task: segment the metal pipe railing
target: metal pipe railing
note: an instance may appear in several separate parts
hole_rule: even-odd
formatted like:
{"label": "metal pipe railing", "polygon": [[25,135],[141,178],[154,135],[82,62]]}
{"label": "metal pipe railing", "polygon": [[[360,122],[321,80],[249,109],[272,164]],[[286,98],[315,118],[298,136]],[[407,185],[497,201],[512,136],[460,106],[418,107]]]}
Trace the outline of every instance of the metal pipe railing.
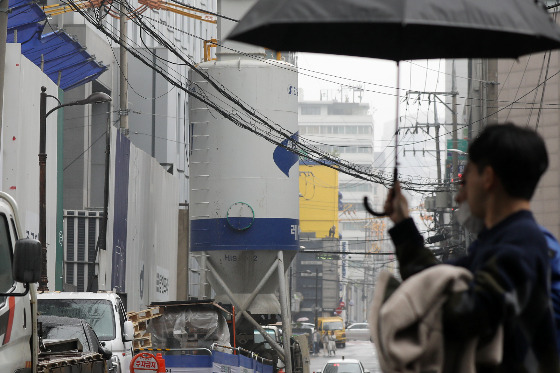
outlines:
{"label": "metal pipe railing", "polygon": [[214,343],[211,345],[211,349],[213,350],[217,347],[231,350],[250,355],[250,357],[258,361],[260,360],[260,361],[264,363],[265,361],[273,365],[274,362],[272,360],[264,358],[253,352],[240,347],[234,347],[222,345],[216,344],[218,343]]}

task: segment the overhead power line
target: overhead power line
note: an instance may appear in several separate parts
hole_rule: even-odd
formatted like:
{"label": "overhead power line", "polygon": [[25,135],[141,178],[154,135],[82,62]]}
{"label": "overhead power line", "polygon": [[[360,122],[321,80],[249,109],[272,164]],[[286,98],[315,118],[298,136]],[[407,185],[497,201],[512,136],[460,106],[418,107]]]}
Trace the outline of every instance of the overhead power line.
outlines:
{"label": "overhead power line", "polygon": [[219,17],[225,19],[235,22],[239,22],[239,20],[228,17],[221,14],[216,13],[189,5],[183,3],[176,0],[171,0],[171,2],[178,4],[186,8],[189,8],[200,12],[205,13]]}
{"label": "overhead power line", "polygon": [[[141,62],[155,71],[172,85],[184,91],[236,125],[257,135],[278,146],[289,150],[303,158],[307,158],[351,176],[383,185],[388,188],[392,185],[393,175],[387,172],[355,164],[328,153],[318,148],[307,140],[295,138],[288,130],[261,113],[255,108],[243,101],[219,82],[202,70],[186,57],[170,42],[157,32],[157,28],[146,25],[143,14],[133,14],[134,11],[127,2],[120,1],[131,15],[131,21],[137,24],[148,35],[161,45],[167,49],[187,66],[198,74],[219,96],[205,89],[198,84],[189,80],[181,81],[175,79],[167,72],[168,66],[161,66],[153,63],[152,59],[126,42],[121,41],[116,32],[109,31],[102,22],[105,15],[101,9],[96,8],[91,12],[85,12],[72,1],[68,3],[89,22],[114,42],[124,48]],[[448,184],[440,183],[433,179],[413,176],[401,176],[400,181],[403,189],[419,192],[430,192],[448,189]],[[111,6],[115,5],[114,1]]]}

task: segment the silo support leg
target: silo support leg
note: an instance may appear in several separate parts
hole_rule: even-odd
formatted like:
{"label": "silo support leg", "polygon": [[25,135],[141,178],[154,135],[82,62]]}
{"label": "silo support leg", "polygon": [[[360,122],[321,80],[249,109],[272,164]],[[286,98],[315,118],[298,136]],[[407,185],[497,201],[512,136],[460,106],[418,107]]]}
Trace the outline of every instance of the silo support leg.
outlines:
{"label": "silo support leg", "polygon": [[[246,310],[243,310],[226,284],[212,265],[208,259],[206,265],[208,270],[212,271],[215,279],[225,291],[227,296],[229,297],[232,303],[244,316],[262,335],[267,342],[276,350],[281,360],[287,365],[285,358],[284,348],[275,341],[270,336]],[[277,264],[272,266],[272,268],[275,268]]]}
{"label": "silo support leg", "polygon": [[285,360],[284,359],[286,373],[292,373],[291,354],[290,346],[291,342],[291,321],[290,308],[288,302],[288,296],[286,290],[286,279],[284,269],[283,251],[278,251],[278,260],[277,265],[279,280],[279,284],[280,302],[282,318],[283,340]]}
{"label": "silo support leg", "polygon": [[200,266],[202,269],[199,280],[199,297],[202,299],[208,299],[210,298],[208,286],[207,272],[205,269],[207,268],[206,264],[208,255],[207,256],[207,252],[203,251],[205,252],[201,252]]}

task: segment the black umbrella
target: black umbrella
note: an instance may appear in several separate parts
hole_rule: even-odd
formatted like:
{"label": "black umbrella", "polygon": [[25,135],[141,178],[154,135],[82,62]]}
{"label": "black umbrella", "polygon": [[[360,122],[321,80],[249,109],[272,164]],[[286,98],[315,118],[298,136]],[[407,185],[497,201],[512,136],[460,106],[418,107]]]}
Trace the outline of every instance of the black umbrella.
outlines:
{"label": "black umbrella", "polygon": [[[263,46],[274,50],[324,53],[379,58],[397,61],[413,59],[450,58],[516,58],[524,54],[560,48],[560,29],[548,14],[543,4],[537,0],[260,0],[240,21],[227,39]],[[397,76],[397,132],[398,128],[398,104],[399,80]],[[375,215],[384,215],[371,210],[365,197],[366,207]],[[397,160],[395,160],[395,181],[397,176]]]}
{"label": "black umbrella", "polygon": [[397,61],[412,59],[451,58],[515,58],[526,54],[560,47],[560,31],[540,1],[530,0],[260,0],[240,21],[227,39],[263,46],[277,51],[299,51],[379,58]]}

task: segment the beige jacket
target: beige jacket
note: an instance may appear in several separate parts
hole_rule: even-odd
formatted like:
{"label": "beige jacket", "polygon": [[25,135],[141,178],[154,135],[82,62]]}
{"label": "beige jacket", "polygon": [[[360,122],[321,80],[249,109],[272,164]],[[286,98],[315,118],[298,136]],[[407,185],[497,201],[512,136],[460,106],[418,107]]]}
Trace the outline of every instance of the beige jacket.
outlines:
{"label": "beige jacket", "polygon": [[[491,342],[482,348],[478,344],[476,339],[454,343],[453,347],[444,343],[441,317],[442,307],[449,293],[466,290],[472,278],[472,273],[464,268],[442,264],[425,269],[401,283],[388,272],[382,272],[377,279],[374,295],[368,318],[380,366],[384,373],[440,373],[476,373],[475,363],[500,364],[502,357],[502,329],[500,328]],[[452,360],[445,362],[445,356],[453,356]]]}

